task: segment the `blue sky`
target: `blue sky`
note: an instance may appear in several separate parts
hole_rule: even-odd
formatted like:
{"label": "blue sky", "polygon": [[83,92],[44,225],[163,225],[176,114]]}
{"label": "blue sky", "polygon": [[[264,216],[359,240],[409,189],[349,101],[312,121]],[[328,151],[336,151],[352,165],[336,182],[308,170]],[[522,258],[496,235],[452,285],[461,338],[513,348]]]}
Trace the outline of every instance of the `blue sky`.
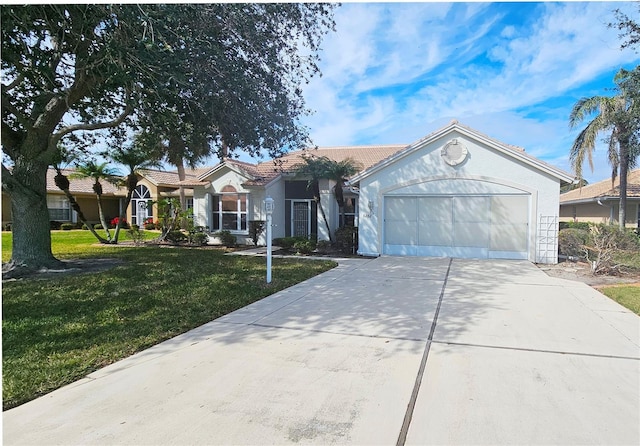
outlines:
{"label": "blue sky", "polygon": [[[569,131],[568,117],[574,103],[581,97],[612,94],[613,77],[620,68],[632,68],[640,63],[640,56],[632,50],[621,51],[618,31],[606,27],[614,19],[612,11],[618,7],[637,17],[637,5],[627,2],[564,2],[560,3],[345,3],[335,11],[337,31],[328,35],[323,42],[320,67],[324,76],[314,79],[305,89],[307,104],[315,113],[303,120],[317,146],[412,143],[455,119],[503,142],[524,147],[527,152],[569,172],[568,152],[578,131]],[[583,176],[591,182],[607,178],[610,174],[603,146],[596,148],[594,172],[587,167]]]}

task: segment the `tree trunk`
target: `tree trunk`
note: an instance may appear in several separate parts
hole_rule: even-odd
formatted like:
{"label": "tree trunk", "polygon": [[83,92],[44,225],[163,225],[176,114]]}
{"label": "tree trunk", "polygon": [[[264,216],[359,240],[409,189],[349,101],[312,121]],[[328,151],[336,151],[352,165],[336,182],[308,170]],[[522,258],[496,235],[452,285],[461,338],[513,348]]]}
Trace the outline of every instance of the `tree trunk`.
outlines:
{"label": "tree trunk", "polygon": [[330,227],[324,210],[321,202],[321,198],[319,186],[319,182],[317,180],[313,182],[314,200],[315,200],[323,218],[329,237],[330,243],[333,243],[333,239],[331,233]]}
{"label": "tree trunk", "polygon": [[97,197],[97,201],[99,213],[99,218],[107,236],[107,241],[110,243],[112,239],[111,236],[105,217],[103,210],[102,202],[101,198],[101,194],[97,194],[96,197]]}
{"label": "tree trunk", "polygon": [[71,193],[69,187],[69,183],[68,178],[64,175],[59,167],[55,167],[57,174],[55,182],[58,188],[62,190],[69,201],[72,209],[76,212],[78,218],[88,229],[96,238],[100,243],[108,243],[108,241],[102,237],[97,233],[93,227],[86,219],[79,205]]}
{"label": "tree trunk", "polygon": [[[61,263],[52,255],[50,225],[46,197],[46,184],[47,164],[32,161],[24,162],[17,161],[8,177],[3,179],[3,186],[10,195],[12,212],[12,226],[13,236],[11,261],[3,267],[3,275],[10,278],[19,275],[23,271],[38,270],[42,268],[60,267]],[[3,168],[3,173],[6,177],[7,173]]]}
{"label": "tree trunk", "polygon": [[[186,175],[184,166],[184,162],[181,158],[176,164],[178,176],[180,183],[186,179]],[[180,205],[182,210],[186,210],[186,206],[185,191],[183,185],[179,185],[179,193]]]}
{"label": "tree trunk", "polygon": [[624,230],[626,227],[626,214],[627,192],[627,181],[629,161],[629,154],[627,144],[620,144],[620,193],[619,216],[619,226],[620,230]]}
{"label": "tree trunk", "polygon": [[133,191],[135,187],[132,189],[128,189],[127,195],[125,199],[125,202],[123,208],[125,210],[125,214],[123,215],[119,215],[118,222],[116,226],[114,236],[112,241],[113,245],[118,243],[119,235],[121,228],[123,218],[126,216],[126,210],[129,206],[131,202]]}

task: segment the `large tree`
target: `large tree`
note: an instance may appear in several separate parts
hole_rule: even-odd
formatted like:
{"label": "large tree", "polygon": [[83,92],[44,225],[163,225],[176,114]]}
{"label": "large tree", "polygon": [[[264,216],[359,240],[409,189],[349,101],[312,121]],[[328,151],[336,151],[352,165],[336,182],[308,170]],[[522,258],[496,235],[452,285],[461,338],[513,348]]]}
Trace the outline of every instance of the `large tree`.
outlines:
{"label": "large tree", "polygon": [[[205,153],[215,143],[254,154],[267,150],[273,154],[308,143],[306,130],[299,125],[298,118],[306,112],[300,86],[317,72],[317,53],[322,36],[333,26],[331,5],[309,4],[261,4],[173,5],[48,5],[2,6],[2,149],[5,156],[2,168],[2,188],[11,196],[13,221],[13,252],[7,270],[19,267],[38,268],[58,264],[51,252],[46,193],[46,170],[58,156],[59,142],[81,132],[79,142],[93,131],[118,127],[131,115],[132,121],[148,127],[173,122],[196,129],[196,140],[206,139]],[[162,122],[163,111],[167,111],[168,119]]]}
{"label": "large tree", "polygon": [[629,79],[628,72],[623,70],[616,75],[617,92],[616,96],[597,96],[580,99],[574,106],[570,114],[569,123],[571,128],[575,128],[583,122],[591,118],[584,129],[577,136],[570,151],[570,160],[575,173],[578,178],[582,178],[583,164],[586,158],[593,171],[593,156],[598,136],[604,134],[608,145],[608,159],[612,169],[612,184],[618,175],[620,184],[619,225],[622,230],[625,226],[626,219],[627,181],[628,170],[634,166],[638,155],[638,105],[629,89],[634,85]]}

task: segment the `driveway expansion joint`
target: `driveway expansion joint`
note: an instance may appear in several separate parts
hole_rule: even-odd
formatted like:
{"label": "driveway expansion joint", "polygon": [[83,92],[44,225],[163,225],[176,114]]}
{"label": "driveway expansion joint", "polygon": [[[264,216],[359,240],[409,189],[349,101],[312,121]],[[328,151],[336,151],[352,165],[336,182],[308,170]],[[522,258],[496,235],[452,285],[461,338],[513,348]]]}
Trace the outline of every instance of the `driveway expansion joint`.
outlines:
{"label": "driveway expansion joint", "polygon": [[404,446],[412,419],[418,395],[423,378],[430,349],[435,331],[440,310],[451,269],[453,258],[449,258],[449,261],[433,319],[430,331],[425,347],[418,372],[414,383],[414,387],[410,398],[396,445],[397,446]]}
{"label": "driveway expansion joint", "polygon": [[539,353],[543,353],[563,355],[574,356],[583,356],[610,359],[619,359],[640,361],[640,357],[601,354],[593,353],[577,352],[554,350],[540,349],[520,347],[503,346],[479,344],[444,341],[430,341],[433,343],[444,345],[471,347],[493,349],[508,350],[528,352]]}

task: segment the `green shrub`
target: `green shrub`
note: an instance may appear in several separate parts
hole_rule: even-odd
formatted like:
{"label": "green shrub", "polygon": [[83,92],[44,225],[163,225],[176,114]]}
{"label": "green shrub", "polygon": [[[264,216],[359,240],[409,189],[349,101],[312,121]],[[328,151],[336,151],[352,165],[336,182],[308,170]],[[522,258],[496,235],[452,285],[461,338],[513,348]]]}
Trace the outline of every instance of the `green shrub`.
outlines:
{"label": "green shrub", "polygon": [[221,244],[225,246],[226,247],[233,247],[237,244],[237,239],[235,235],[231,234],[230,231],[226,230],[222,230],[215,233],[214,236],[218,238],[220,240]]}
{"label": "green shrub", "polygon": [[65,231],[69,231],[70,230],[75,229],[75,225],[72,223],[64,223],[62,224],[61,225],[61,229]]}
{"label": "green shrub", "polygon": [[173,231],[171,231],[167,233],[165,240],[171,243],[182,243],[187,241],[188,239],[188,235],[181,231],[177,230]]}
{"label": "green shrub", "polygon": [[53,230],[58,230],[62,227],[61,226],[62,223],[58,221],[50,221],[50,229]]}
{"label": "green shrub", "polygon": [[102,230],[103,228],[102,224],[98,224],[100,223],[93,225],[94,230]]}
{"label": "green shrub", "polygon": [[560,253],[567,256],[574,257],[583,258],[585,255],[584,247],[589,243],[590,235],[588,230],[569,228],[560,231],[558,235],[558,242]]}
{"label": "green shrub", "polygon": [[315,249],[317,243],[313,240],[309,240],[305,239],[303,240],[299,240],[294,243],[293,247],[296,251],[297,253],[302,254],[308,254],[312,253]]}
{"label": "green shrub", "polygon": [[358,244],[358,228],[351,226],[346,226],[335,231],[335,235],[337,248],[342,252],[348,254],[354,254],[357,252]]}
{"label": "green shrub", "polygon": [[282,248],[282,249],[289,250],[293,248],[296,242],[303,241],[308,241],[307,237],[293,237],[289,237],[275,238],[272,243]]}
{"label": "green shrub", "polygon": [[5,231],[12,231],[12,223],[7,223],[3,225],[2,230]]}
{"label": "green shrub", "polygon": [[189,238],[188,242],[192,245],[199,246],[205,245],[207,243],[208,237],[206,233],[202,232],[193,232],[195,233],[190,233],[188,238]]}
{"label": "green shrub", "polygon": [[249,223],[249,236],[255,246],[257,246],[260,235],[263,233],[266,227],[266,222],[261,220],[250,220]]}
{"label": "green shrub", "polygon": [[87,230],[89,229],[86,224],[82,224],[81,229],[83,230]]}
{"label": "green shrub", "polygon": [[156,228],[156,227],[155,223],[151,223],[153,222],[149,223],[145,223],[144,225],[144,229],[147,230],[155,230]]}
{"label": "green shrub", "polygon": [[570,221],[568,222],[559,222],[559,230],[568,229],[578,229],[582,230],[589,231],[589,226],[593,223],[585,222],[576,222]]}
{"label": "green shrub", "polygon": [[330,252],[331,248],[331,244],[329,241],[325,240],[319,240],[316,245],[316,249],[318,253],[326,253]]}

